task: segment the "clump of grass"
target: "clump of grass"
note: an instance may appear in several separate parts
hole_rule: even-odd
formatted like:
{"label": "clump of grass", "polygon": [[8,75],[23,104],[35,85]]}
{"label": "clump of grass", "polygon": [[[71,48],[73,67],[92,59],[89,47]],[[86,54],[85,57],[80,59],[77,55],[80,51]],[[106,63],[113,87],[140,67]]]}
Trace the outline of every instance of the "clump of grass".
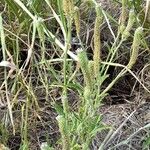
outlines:
{"label": "clump of grass", "polygon": [[0,121],[0,131],[1,135],[0,138],[1,144],[2,142],[5,146],[7,144],[8,138],[9,133],[8,133],[7,129],[2,121],[1,123]]}
{"label": "clump of grass", "polygon": [[[87,45],[80,39],[81,21],[79,7],[74,4],[79,1],[67,0],[58,0],[54,2],[47,0],[43,2],[48,12],[48,18],[44,18],[47,14],[40,14],[41,7],[37,7],[38,6],[36,2],[31,4],[17,0],[11,5],[9,0],[7,0],[7,3],[13,11],[18,19],[19,29],[20,32],[17,35],[11,31],[7,31],[12,37],[11,41],[14,52],[12,56],[9,53],[6,46],[4,30],[1,16],[0,23],[1,42],[4,61],[8,61],[6,55],[10,56],[8,60],[15,60],[17,66],[15,69],[14,85],[8,90],[11,84],[8,87],[8,82],[4,82],[6,94],[10,91],[15,95],[10,101],[7,94],[7,105],[9,112],[11,122],[14,128],[12,109],[15,109],[15,105],[17,105],[17,98],[20,92],[21,91],[25,91],[25,99],[21,105],[22,118],[21,125],[22,141],[20,149],[29,149],[28,129],[29,123],[29,110],[33,110],[40,120],[39,112],[44,108],[40,108],[39,104],[40,102],[37,98],[36,90],[41,88],[44,89],[46,102],[44,103],[53,104],[54,107],[58,115],[56,118],[61,136],[61,140],[56,143],[53,147],[57,144],[61,146],[63,150],[78,149],[88,150],[92,141],[100,131],[111,128],[103,124],[101,114],[98,113],[98,110],[109,91],[127,71],[132,74],[131,70],[134,64],[136,63],[141,42],[141,35],[144,36],[142,27],[137,28],[133,36],[133,43],[130,49],[132,50],[129,62],[126,67],[113,61],[117,61],[117,53],[120,49],[122,45],[132,34],[133,27],[136,22],[135,12],[131,10],[128,15],[128,0],[122,0],[122,6],[120,18],[118,22],[118,33],[113,42],[109,49],[108,55],[105,61],[102,61],[101,27],[103,22],[104,17],[109,24],[108,15],[95,0],[87,0],[82,3],[93,6],[95,9],[96,17],[94,21],[94,41],[93,60],[88,60],[88,54],[86,51]],[[21,31],[24,31],[26,39],[27,53],[26,60],[20,68],[17,62],[19,59],[19,50],[25,48],[21,46],[23,40],[20,37],[22,36]],[[123,68],[104,89],[104,80],[106,83],[108,76],[108,70],[110,65]],[[72,29],[74,20],[74,22],[77,37],[81,46],[77,51],[77,55],[72,52],[71,38],[74,33]],[[73,110],[70,104],[70,98],[67,93],[74,89],[79,98],[75,108]],[[23,12],[27,16],[26,21],[29,22],[28,30],[24,30],[24,22],[19,19]],[[56,87],[61,89],[58,93],[59,97],[52,98],[52,92]],[[49,21],[55,20],[57,22],[53,29],[48,26]],[[76,61],[82,70],[76,69],[74,72],[73,68]],[[78,81],[79,76],[83,76],[84,83]],[[7,70],[5,70],[5,81],[10,77],[7,74]],[[56,69],[55,65],[59,64],[61,69]],[[59,99],[61,100],[61,105],[57,104]],[[100,148],[104,147],[103,142]],[[40,48],[35,49],[36,45]],[[49,102],[52,99],[54,103]],[[33,76],[37,76],[34,80]],[[128,17],[128,22],[126,25],[127,19]],[[6,140],[4,135],[3,139]],[[39,8],[39,10],[34,9]]]}

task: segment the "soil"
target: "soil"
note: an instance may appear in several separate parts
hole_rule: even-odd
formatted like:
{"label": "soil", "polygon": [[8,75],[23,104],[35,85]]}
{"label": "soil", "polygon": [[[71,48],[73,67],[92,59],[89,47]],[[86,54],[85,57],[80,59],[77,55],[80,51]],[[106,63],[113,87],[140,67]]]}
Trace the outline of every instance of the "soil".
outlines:
{"label": "soil", "polygon": [[[142,130],[141,128],[150,123],[150,94],[146,92],[143,88],[132,75],[128,74],[119,80],[119,82],[110,90],[109,94],[105,99],[103,105],[99,109],[99,114],[102,115],[102,119],[103,123],[107,125],[112,127],[113,131],[113,135],[104,145],[104,150],[112,149],[115,150],[125,150],[129,149],[134,150],[141,150],[145,141],[144,135],[150,136],[150,132],[148,128]],[[31,150],[40,150],[41,143],[47,142],[51,144],[56,144],[55,150],[60,149],[56,143],[59,139],[60,135],[57,124],[56,119],[57,114],[52,105],[51,106],[51,101],[46,101],[43,97],[45,93],[40,89],[34,89],[37,95],[37,100],[41,109],[40,111],[35,110],[37,109],[30,108],[28,124],[29,124],[28,131],[29,146]],[[4,143],[13,150],[19,150],[21,142],[20,127],[20,122],[22,113],[20,107],[26,99],[23,94],[18,96],[18,103],[17,108],[13,113],[14,120],[16,131],[16,135],[10,134],[12,128],[10,124],[8,124],[8,129],[5,134],[9,133],[8,142]],[[133,70],[142,83],[150,90],[150,66],[147,66],[143,71],[143,69],[149,61],[150,56],[145,51],[139,58],[136,65]],[[105,43],[110,44],[112,39],[111,35],[106,23],[103,24],[102,31],[102,37],[101,37],[103,53],[105,59],[105,50],[106,46]],[[102,7],[110,13],[115,13],[114,17],[118,17],[119,15],[118,9],[120,4],[112,4],[110,0],[97,0],[102,3]],[[107,129],[106,131],[98,134],[91,144],[91,150],[98,150],[99,145],[103,142],[108,133]],[[0,98],[0,120],[7,120],[8,116],[7,107],[4,101],[6,100]],[[113,67],[109,71],[110,77],[107,81],[104,86],[107,86],[117,74],[119,70]],[[70,104],[73,108],[78,100],[78,98],[74,92],[69,92]],[[52,96],[48,99],[52,100],[53,95],[57,99],[60,104],[59,95],[59,88],[53,89]],[[114,146],[129,138],[130,138],[130,142],[128,144],[124,143],[115,147]],[[121,58],[119,63],[123,64],[127,62],[126,58]],[[87,51],[89,54],[89,58],[92,51],[91,47]],[[131,138],[131,135],[138,131],[139,129],[141,130]],[[26,54],[22,53],[23,61],[25,56],[26,58]],[[0,139],[3,134],[0,129]],[[58,65],[55,69],[60,69]],[[93,24],[91,23],[90,27],[92,28]],[[2,90],[0,94],[4,94]],[[91,32],[91,38],[92,36],[92,30]],[[143,61],[143,55],[145,59]],[[114,25],[114,30],[116,28]],[[85,31],[82,32],[85,33]]]}

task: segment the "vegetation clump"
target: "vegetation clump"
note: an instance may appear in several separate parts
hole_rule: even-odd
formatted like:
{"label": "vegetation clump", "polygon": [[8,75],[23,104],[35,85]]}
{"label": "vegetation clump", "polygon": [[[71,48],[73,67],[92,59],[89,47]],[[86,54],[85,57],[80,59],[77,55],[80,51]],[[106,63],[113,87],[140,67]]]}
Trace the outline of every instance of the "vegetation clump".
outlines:
{"label": "vegetation clump", "polygon": [[[132,147],[135,149],[149,148],[150,144],[149,132],[150,124],[149,114],[150,104],[148,100],[143,101],[141,97],[149,100],[150,94],[149,84],[150,80],[148,71],[149,66],[150,38],[149,18],[150,6],[149,0],[144,2],[141,0],[134,1],[124,0],[117,1],[113,0],[109,1],[97,0],[46,0],[42,1],[16,0],[2,0],[0,3],[0,33],[0,60],[0,121],[0,149],[28,150],[32,149],[51,150],[55,149],[70,150],[89,150],[95,149],[99,150],[112,149],[128,149]],[[147,105],[143,121],[141,126],[137,122],[137,127],[132,125],[134,124],[132,118],[138,111],[143,104]],[[123,114],[117,112],[117,125],[110,113],[106,115],[113,106],[115,106],[114,112],[121,106],[124,110]],[[103,2],[106,5],[112,4],[117,6],[119,14],[112,14],[103,6]],[[126,107],[129,107],[131,111],[127,112]],[[136,140],[141,143],[135,145]],[[140,140],[135,136],[139,134]],[[107,40],[111,36],[111,41]],[[117,100],[121,97],[121,101]],[[127,125],[129,121],[131,125]],[[121,7],[120,11],[118,7]]]}

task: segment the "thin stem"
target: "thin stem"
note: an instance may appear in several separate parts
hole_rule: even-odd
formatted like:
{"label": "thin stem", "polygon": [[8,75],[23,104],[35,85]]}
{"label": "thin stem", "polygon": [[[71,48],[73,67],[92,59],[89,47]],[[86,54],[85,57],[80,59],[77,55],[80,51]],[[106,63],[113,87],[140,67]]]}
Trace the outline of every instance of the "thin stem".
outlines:
{"label": "thin stem", "polygon": [[71,24],[72,20],[71,22],[71,18],[68,18],[68,32],[66,41],[65,45],[64,60],[63,68],[64,76],[64,82],[63,95],[62,100],[64,112],[65,116],[67,116],[69,109],[67,97],[67,52],[69,48],[71,39],[71,26],[72,28]]}
{"label": "thin stem", "polygon": [[[109,62],[113,62],[113,60],[118,49],[119,49],[123,42],[123,41],[122,39],[116,48],[115,48],[113,53],[112,54],[110,59]],[[106,75],[108,71],[109,65],[108,65],[105,70],[104,75]],[[113,47],[112,48],[113,50]]]}
{"label": "thin stem", "polygon": [[119,80],[121,76],[122,77],[127,71],[125,68],[123,69],[122,70],[117,76],[105,89],[100,95],[100,97],[104,97],[102,96],[105,95],[112,87],[118,80],[118,78]]}

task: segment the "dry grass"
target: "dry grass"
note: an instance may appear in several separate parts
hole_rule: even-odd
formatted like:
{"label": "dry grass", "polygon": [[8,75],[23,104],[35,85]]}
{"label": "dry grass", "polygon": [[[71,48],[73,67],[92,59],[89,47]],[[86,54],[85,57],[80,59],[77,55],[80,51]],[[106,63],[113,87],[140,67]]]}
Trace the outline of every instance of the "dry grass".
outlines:
{"label": "dry grass", "polygon": [[[101,63],[97,62],[99,64],[94,68],[98,67],[95,72],[100,75],[100,79],[96,76],[96,80],[92,75],[93,59],[93,51],[95,47],[94,30],[95,18],[96,14],[93,6],[84,4],[78,5],[81,14],[80,19],[81,27],[76,34],[74,23],[69,29],[67,23],[59,20],[59,16],[63,20],[65,16],[58,15],[58,7],[54,2],[51,6],[49,1],[43,2],[43,6],[39,4],[35,5],[36,11],[31,7],[29,2],[27,8],[31,8],[27,10],[20,4],[12,3],[16,9],[16,16],[14,16],[15,12],[9,8],[4,6],[5,1],[0,2],[0,8],[3,12],[2,17],[4,33],[0,30],[1,36],[1,44],[0,51],[1,54],[0,73],[0,149],[4,150],[4,145],[13,150],[40,150],[41,144],[46,142],[49,146],[59,150],[66,146],[66,150],[69,149],[65,143],[68,135],[64,129],[64,125],[58,124],[57,116],[65,117],[66,121],[67,130],[71,131],[70,138],[74,137],[72,141],[73,149],[85,149],[97,150],[118,149],[122,150],[131,149],[149,149],[149,141],[150,133],[149,129],[150,119],[150,59],[150,29],[147,25],[149,18],[149,13],[148,0],[147,1],[145,15],[143,8],[146,3],[143,2],[139,7],[135,8],[135,13],[138,18],[131,27],[129,37],[126,39],[121,40],[121,33],[117,33],[118,27],[118,22],[121,12],[121,1],[105,0],[98,0],[97,2],[102,4],[103,22],[100,28],[100,37],[101,57]],[[129,68],[125,67],[128,64],[132,47],[134,32],[139,26],[143,26],[143,38],[139,42],[139,53],[136,53],[136,61],[134,61],[134,65]],[[93,118],[102,115],[102,119],[98,125],[102,126],[102,130],[95,134],[97,130],[97,125],[93,131],[96,136],[91,138],[86,130],[91,131],[86,125],[94,120]],[[86,59],[80,58],[80,65],[77,61],[76,49],[85,47],[85,53]],[[65,134],[63,144],[61,142],[62,133]],[[136,7],[135,3],[128,6],[128,13],[131,6]],[[144,17],[145,24],[139,20]],[[70,38],[69,31],[71,29],[72,39]],[[42,17],[37,19],[33,14]],[[81,128],[75,126],[78,122]],[[86,141],[87,137],[91,140]],[[127,24],[128,16],[125,23]],[[36,32],[36,27],[39,27]],[[25,18],[28,20],[21,20]],[[100,124],[106,125],[104,127]]]}

